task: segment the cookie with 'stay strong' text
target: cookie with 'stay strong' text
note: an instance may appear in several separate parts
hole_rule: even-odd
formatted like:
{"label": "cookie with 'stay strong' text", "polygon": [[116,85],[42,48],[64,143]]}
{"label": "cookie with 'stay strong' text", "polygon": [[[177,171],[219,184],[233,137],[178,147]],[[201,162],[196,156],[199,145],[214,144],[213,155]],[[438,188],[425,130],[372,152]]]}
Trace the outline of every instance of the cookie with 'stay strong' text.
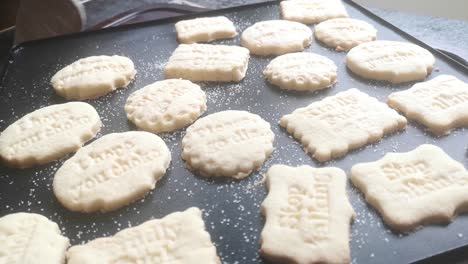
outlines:
{"label": "cookie with 'stay strong' text", "polygon": [[337,68],[333,61],[323,56],[313,53],[302,52],[298,53],[293,53],[282,55],[272,60],[267,66],[264,71],[265,78],[271,83],[278,86],[283,89],[302,91],[314,91],[323,89],[329,87],[335,83],[337,78]]}
{"label": "cookie with 'stay strong' text", "polygon": [[306,24],[319,23],[326,20],[336,18],[348,17],[347,11],[340,0],[288,0],[286,1],[281,1],[280,5],[282,17],[283,19],[300,22]]}
{"label": "cookie with 'stay strong' text", "polygon": [[381,159],[374,162],[362,163],[354,165],[351,170],[351,180],[356,187],[364,193],[367,202],[377,209],[385,222],[393,229],[400,232],[408,232],[424,224],[447,223],[458,213],[466,212],[468,200],[468,173],[463,165],[449,157],[442,149],[434,145],[424,144],[411,151],[404,153],[388,153]]}
{"label": "cookie with 'stay strong' text", "polygon": [[54,176],[53,185],[53,191],[60,203],[70,210],[88,213],[97,211],[106,212],[120,208],[142,197],[155,187],[156,182],[163,177],[171,160],[171,155],[164,141],[155,134],[141,131],[130,131],[130,132],[107,134],[81,149],[72,157],[63,163]]}
{"label": "cookie with 'stay strong' text", "polygon": [[268,21],[264,21],[258,22],[244,30],[241,37],[241,45],[249,49],[252,54],[261,56],[280,55],[293,52],[298,52],[303,50],[312,44],[312,32],[310,28],[303,24],[297,22],[284,20],[270,20]]}
{"label": "cookie with 'stay strong' text", "polygon": [[59,104],[47,106],[34,111],[24,116],[6,128],[0,135],[0,159],[7,165],[12,167],[25,168],[44,164],[62,158],[71,153],[77,150],[87,141],[95,137],[102,125],[100,118],[93,106],[83,102],[71,102],[69,103]]}
{"label": "cookie with 'stay strong' text", "polygon": [[92,99],[105,95],[119,88],[125,88],[134,79],[136,72],[133,62],[127,57],[115,55],[111,56],[100,55],[102,56],[91,56],[78,60],[58,71],[51,79],[51,83],[57,94],[67,99],[75,99],[77,100]]}
{"label": "cookie with 'stay strong' text", "polygon": [[61,235],[60,227],[54,222],[41,215],[33,213],[13,213],[0,218],[0,263],[11,264],[61,264],[65,263],[65,253],[70,244],[69,239]]}
{"label": "cookie with 'stay strong' text", "polygon": [[314,158],[321,162],[327,161],[344,156],[349,151],[380,140],[386,135],[405,128],[407,120],[385,104],[357,89],[353,88],[313,103],[308,106],[297,109],[290,114],[283,116],[280,121],[280,125],[286,129],[288,133],[294,136]]}
{"label": "cookie with 'stay strong' text", "polygon": [[179,21],[175,25],[176,30],[178,39],[180,43],[184,43],[186,44],[200,42],[209,42],[214,40],[230,38],[236,37],[237,33],[233,23],[226,17],[222,16],[218,16],[216,17],[205,17],[186,20]]}
{"label": "cookie with 'stay strong' text", "polygon": [[211,240],[210,235],[206,230],[201,211],[197,208],[193,207],[184,211],[171,213],[162,218],[158,219],[149,220],[137,226],[124,229],[109,237],[104,237],[95,239],[83,245],[77,245],[70,248],[67,253],[67,264],[95,264],[97,259],[102,264],[127,263],[169,263],[178,264],[191,263],[220,264],[221,262],[216,252],[216,249]]}
{"label": "cookie with 'stay strong' text", "polygon": [[266,221],[260,237],[261,245],[260,252],[263,257],[279,263],[350,263],[350,250],[349,246],[350,224],[355,215],[354,211],[349,202],[345,190],[347,178],[344,172],[340,169],[331,167],[315,168],[305,165],[297,167],[292,167],[284,165],[273,165],[267,172],[266,180],[268,189],[268,195],[261,205],[262,213],[265,217]]}
{"label": "cookie with 'stay strong' text", "polygon": [[199,119],[189,127],[182,141],[182,157],[186,162],[188,168],[206,177],[231,177],[237,179],[245,178],[255,170],[259,169],[272,152],[273,148],[274,135],[270,128],[270,124],[257,115],[245,111],[229,110],[212,114]]}
{"label": "cookie with 'stay strong' text", "polygon": [[130,95],[125,104],[125,110],[128,119],[141,129],[154,133],[169,132],[182,128],[192,123],[202,114],[206,111],[206,96],[203,90],[197,85],[187,80],[175,79],[171,79],[156,82],[136,91]]}
{"label": "cookie with 'stay strong' text", "polygon": [[426,126],[435,135],[440,136],[449,134],[451,130],[455,128],[468,126],[468,84],[450,75],[440,75],[428,81],[417,83],[407,90],[393,93],[389,95],[387,102],[389,106],[403,113],[407,118],[412,119]]}

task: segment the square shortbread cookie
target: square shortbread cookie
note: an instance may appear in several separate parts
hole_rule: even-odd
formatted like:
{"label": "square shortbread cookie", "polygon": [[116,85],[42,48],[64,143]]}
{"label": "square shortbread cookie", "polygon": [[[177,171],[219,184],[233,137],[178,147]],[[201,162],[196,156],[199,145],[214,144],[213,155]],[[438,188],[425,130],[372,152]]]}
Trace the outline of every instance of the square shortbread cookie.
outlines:
{"label": "square shortbread cookie", "polygon": [[345,189],[347,179],[345,174],[341,169],[329,167],[316,169],[309,166],[291,167],[284,165],[273,165],[267,173],[267,184],[269,191],[268,195],[262,204],[262,211],[266,218],[265,226],[261,234],[261,253],[265,258],[283,263],[350,263],[349,239],[350,223],[354,216],[354,212],[347,198]]}
{"label": "square shortbread cookie", "polygon": [[390,94],[388,98],[387,104],[391,107],[401,112],[409,119],[413,119],[429,128],[430,131],[436,135],[448,135],[453,128],[468,126],[468,84],[451,75],[441,75],[429,81],[417,83],[407,90]]}
{"label": "square shortbread cookie", "polygon": [[423,224],[449,222],[454,215],[467,209],[468,197],[468,174],[463,165],[453,160],[441,149],[433,145],[425,144],[407,153],[388,153],[381,159],[374,162],[362,163],[353,166],[351,170],[351,180],[365,195],[367,201],[378,210],[387,224],[394,229],[403,232],[409,231]]}
{"label": "square shortbread cookie", "polygon": [[232,22],[227,18],[223,16],[219,16],[217,17],[206,17],[180,21],[175,24],[178,39],[180,43],[208,42],[219,39],[232,38],[236,36],[237,34],[236,30]]}
{"label": "square shortbread cookie", "polygon": [[288,132],[301,142],[307,152],[311,153],[314,158],[321,162],[327,161],[331,159],[343,156],[350,150],[359,148],[370,143],[379,141],[385,135],[405,128],[407,122],[405,118],[389,107],[385,104],[380,102],[376,99],[354,88],[326,98],[320,101],[313,103],[306,107],[297,109],[291,114],[283,116],[280,121],[280,125],[286,128]]}
{"label": "square shortbread cookie", "polygon": [[249,50],[245,48],[236,46],[201,44],[180,44],[172,54],[165,68],[165,75],[166,79],[179,78],[195,81],[209,81],[228,82],[232,81],[239,82],[244,78],[248,65],[249,57]]}

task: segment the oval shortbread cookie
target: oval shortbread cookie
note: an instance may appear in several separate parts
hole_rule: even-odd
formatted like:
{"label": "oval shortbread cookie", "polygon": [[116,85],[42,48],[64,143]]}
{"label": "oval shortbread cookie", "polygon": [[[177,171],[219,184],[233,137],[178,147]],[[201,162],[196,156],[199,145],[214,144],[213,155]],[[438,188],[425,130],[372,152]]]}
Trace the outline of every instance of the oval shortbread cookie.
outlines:
{"label": "oval shortbread cookie", "polygon": [[392,41],[374,41],[361,44],[351,49],[347,55],[346,60],[347,67],[356,74],[362,77],[375,80],[388,81],[394,83],[400,83],[423,79],[433,70],[435,59],[433,55],[425,49],[411,43]]}
{"label": "oval shortbread cookie", "polygon": [[287,53],[302,51],[307,47],[311,45],[312,39],[312,32],[310,28],[303,24],[297,22],[282,20],[272,20],[268,21],[264,21],[256,23],[248,28],[242,33],[241,42],[242,46],[248,48],[252,54],[264,56],[275,55],[279,55]]}
{"label": "oval shortbread cookie", "polygon": [[268,64],[263,73],[268,81],[273,84],[278,86],[283,89],[306,91],[313,91],[323,89],[329,87],[336,82],[337,74],[337,68],[333,61],[323,56],[311,53],[301,52],[303,53],[294,53],[282,55],[274,59]]}
{"label": "oval shortbread cookie", "polygon": [[412,119],[428,127],[430,131],[436,135],[440,136],[449,134],[452,129],[459,127],[464,127],[468,126],[468,84],[450,75],[441,75],[429,81],[417,83],[407,90],[402,91],[390,94],[387,101],[389,106],[401,112],[410,119]]}
{"label": "oval shortbread cookie", "polygon": [[356,164],[351,169],[351,180],[355,186],[363,192],[367,201],[378,210],[387,224],[394,229],[401,232],[408,232],[424,224],[439,223],[448,223],[459,213],[466,212],[466,205],[468,201],[468,172],[462,164],[452,159],[440,148],[434,145],[424,144],[411,151],[404,153],[388,153],[382,158],[376,161]]}
{"label": "oval shortbread cookie", "polygon": [[361,20],[349,18],[338,18],[325,21],[315,26],[315,34],[316,38],[328,46],[334,48],[338,51],[347,51],[356,46],[362,43],[372,41],[376,39],[377,31],[371,24]]}
{"label": "oval shortbread cookie", "polygon": [[219,16],[217,17],[206,17],[180,21],[175,24],[178,39],[180,43],[210,42],[211,41],[221,39],[231,38],[235,37],[237,33],[233,23],[227,18],[223,16]]}
{"label": "oval shortbread cookie", "polygon": [[122,264],[126,263],[171,264],[197,263],[210,264],[220,264],[221,262],[216,252],[216,248],[211,241],[210,234],[206,231],[201,212],[198,208],[193,207],[181,212],[174,212],[160,219],[149,220],[135,227],[127,228],[118,232],[114,236],[98,238],[85,244],[71,247],[67,253],[67,264],[95,264],[97,259],[99,264]]}
{"label": "oval shortbread cookie", "polygon": [[102,96],[119,88],[125,87],[134,79],[136,72],[133,62],[129,58],[121,56],[106,56],[93,56],[81,59],[67,66],[56,73],[51,79],[51,83],[57,94],[67,99],[75,99],[79,100],[96,98]]}
{"label": "oval shortbread cookie", "polygon": [[280,5],[282,17],[283,19],[295,21],[307,24],[318,23],[330,19],[335,18],[348,17],[346,10],[340,0],[288,0],[286,1],[281,1]]}
{"label": "oval shortbread cookie", "polygon": [[159,81],[145,87],[131,94],[125,105],[125,109],[128,119],[141,129],[155,133],[166,132],[170,132],[184,127],[192,123],[202,114],[206,111],[206,96],[199,86],[187,80],[173,79]]}
{"label": "oval shortbread cookie", "polygon": [[68,103],[53,105],[42,108],[26,115],[9,126],[0,134],[0,157],[7,165],[15,167],[24,168],[44,164],[63,157],[68,154],[75,151],[80,148],[83,143],[93,138],[101,128],[101,121],[97,112],[91,105],[83,102],[72,102]]}
{"label": "oval shortbread cookie", "polygon": [[180,44],[172,54],[165,68],[165,79],[180,78],[195,81],[239,82],[244,78],[248,67],[248,62],[250,57],[248,49],[237,46],[202,44]]}
{"label": "oval shortbread cookie", "polygon": [[274,135],[270,128],[270,124],[257,115],[244,111],[238,111],[230,110],[216,113],[209,115],[198,120],[188,128],[185,136],[182,141],[183,152],[182,157],[186,162],[189,168],[198,172],[204,176],[224,176],[239,179],[246,177],[261,166],[273,150]]}
{"label": "oval shortbread cookie", "polygon": [[163,177],[169,165],[171,158],[170,152],[162,139],[151,133],[140,131],[132,131],[130,132],[108,134],[81,149],[61,166],[56,173],[53,182],[53,191],[58,200],[69,210],[82,212],[107,211],[115,210],[128,204],[133,201],[142,197],[148,192],[155,187],[156,182]]}
{"label": "oval shortbread cookie", "polygon": [[15,213],[4,216],[0,218],[0,263],[11,264],[61,264],[65,263],[65,253],[70,244],[68,238],[62,236],[58,225],[41,215],[32,213]]}

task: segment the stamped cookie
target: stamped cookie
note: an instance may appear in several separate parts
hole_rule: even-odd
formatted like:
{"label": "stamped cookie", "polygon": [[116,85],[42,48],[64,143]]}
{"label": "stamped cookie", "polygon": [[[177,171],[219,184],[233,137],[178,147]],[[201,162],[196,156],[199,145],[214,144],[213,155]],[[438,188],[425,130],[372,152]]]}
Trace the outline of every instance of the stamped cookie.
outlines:
{"label": "stamped cookie", "polygon": [[280,125],[301,142],[307,152],[311,153],[314,158],[321,162],[323,162],[343,156],[351,150],[356,149],[371,143],[379,141],[383,136],[405,128],[407,120],[385,104],[370,96],[353,88],[309,105],[309,106],[297,109],[291,114],[283,116],[280,121]]}
{"label": "stamped cookie", "polygon": [[51,83],[57,94],[67,99],[73,99],[80,100],[96,98],[107,94],[119,88],[124,88],[134,79],[136,72],[133,62],[129,58],[115,55],[113,56],[93,56],[81,59],[67,66],[56,73],[51,79]]}
{"label": "stamped cookie", "polygon": [[24,116],[6,128],[0,135],[0,158],[9,166],[23,168],[44,164],[61,158],[75,151],[81,147],[83,143],[95,137],[102,124],[99,116],[93,106],[83,102],[70,102],[70,103],[51,105],[37,110]]}
{"label": "stamped cookie", "polygon": [[156,135],[141,131],[108,134],[102,137],[81,149],[61,166],[56,173],[53,182],[53,191],[58,200],[68,209],[73,211],[88,212],[100,211],[104,212],[114,210],[124,206],[141,197],[154,188],[157,181],[164,176],[171,159],[171,155],[164,141]]}
{"label": "stamped cookie", "polygon": [[267,173],[267,184],[269,191],[268,195],[262,204],[262,212],[265,216],[266,222],[261,234],[261,255],[270,260],[285,263],[350,263],[350,252],[349,243],[350,223],[355,214],[348,200],[345,189],[347,179],[345,173],[340,169],[331,167],[315,169],[309,166],[291,167],[284,165],[273,165]]}
{"label": "stamped cookie", "polygon": [[276,55],[280,55],[293,52],[298,52],[303,50],[307,47],[311,45],[312,39],[312,32],[310,28],[303,24],[297,22],[282,20],[272,20],[259,22],[247,28],[242,34],[241,41],[242,46],[248,48],[252,54],[263,56]]}
{"label": "stamped cookie", "polygon": [[65,261],[65,253],[69,245],[69,241],[67,237],[62,236],[58,225],[41,215],[32,213],[15,213],[4,216],[0,218],[0,263],[11,264],[63,264]]}
{"label": "stamped cookie", "polygon": [[429,51],[414,44],[404,42],[379,40],[377,41],[365,42],[351,49],[347,55],[346,60],[347,67],[356,74],[364,78],[383,81],[388,81],[392,83],[401,83],[424,79],[428,74],[432,72],[435,62],[435,57]]}
{"label": "stamped cookie", "polygon": [[232,38],[236,36],[237,34],[236,30],[232,22],[227,18],[223,16],[216,17],[206,17],[180,21],[175,24],[178,39],[180,43],[208,42],[215,40],[221,39]]}
{"label": "stamped cookie", "polygon": [[192,123],[202,114],[206,111],[206,96],[199,86],[187,80],[175,79],[168,79],[170,80],[159,81],[145,87],[131,94],[125,105],[125,109],[128,119],[134,123],[138,127],[144,130],[155,133],[166,132],[170,132],[184,127]]}
{"label": "stamped cookie", "polygon": [[468,174],[463,165],[449,157],[443,150],[436,146],[424,144],[409,152],[403,153],[388,153],[381,159],[374,162],[362,163],[353,166],[351,170],[351,179],[354,185],[363,192],[368,202],[379,211],[385,221],[391,228],[401,232],[407,232],[424,224],[441,223],[447,223],[458,213],[465,211],[468,200]]}
{"label": "stamped cookie", "polygon": [[323,56],[312,53],[301,52],[282,55],[274,59],[268,64],[263,73],[268,81],[273,84],[278,86],[283,89],[303,91],[315,91],[329,87],[336,82],[337,74],[337,68],[333,61]]}
{"label": "stamped cookie", "polygon": [[362,43],[375,40],[377,35],[377,30],[370,24],[361,20],[349,18],[336,18],[334,19],[327,20],[315,26],[315,37],[326,45],[339,51],[347,51],[356,46]]}
{"label": "stamped cookie", "polygon": [[127,263],[191,263],[220,264],[221,262],[211,241],[209,233],[205,229],[200,209],[193,207],[181,212],[172,213],[160,219],[149,220],[135,227],[125,229],[115,234],[114,236],[98,238],[83,245],[72,246],[67,253],[68,264],[94,264],[98,259],[100,264]]}
{"label": "stamped cookie", "polygon": [[389,106],[403,113],[407,118],[412,119],[428,127],[431,132],[439,136],[449,134],[452,129],[459,127],[464,127],[468,126],[468,84],[451,75],[441,75],[429,81],[417,83],[411,88],[407,90],[390,94],[387,101]]}
{"label": "stamped cookie", "polygon": [[222,45],[198,44],[180,44],[172,54],[165,68],[165,79],[180,78],[195,81],[239,82],[244,78],[248,67],[249,55],[249,51],[243,47]]}
{"label": "stamped cookie", "polygon": [[280,5],[282,17],[283,19],[295,21],[300,22],[306,24],[319,23],[328,19],[337,18],[348,17],[346,10],[342,4],[340,0],[288,0],[286,1],[281,1]]}
{"label": "stamped cookie", "polygon": [[236,179],[241,179],[246,177],[255,170],[259,169],[272,152],[273,148],[274,135],[270,128],[270,124],[257,115],[244,111],[227,110],[209,115],[198,120],[188,128],[185,136],[182,141],[183,152],[181,157],[185,160],[188,167],[206,177],[219,176],[232,177]]}

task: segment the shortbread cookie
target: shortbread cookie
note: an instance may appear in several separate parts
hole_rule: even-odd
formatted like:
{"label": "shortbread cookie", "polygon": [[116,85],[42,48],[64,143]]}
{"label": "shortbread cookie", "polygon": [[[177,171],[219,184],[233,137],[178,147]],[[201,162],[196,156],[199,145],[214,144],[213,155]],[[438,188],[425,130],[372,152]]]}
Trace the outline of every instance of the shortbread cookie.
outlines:
{"label": "shortbread cookie", "polygon": [[155,133],[166,132],[170,132],[184,127],[192,123],[202,114],[206,111],[206,96],[199,86],[187,80],[173,79],[168,80],[158,81],[139,90],[130,95],[125,105],[125,109],[128,119],[134,123],[138,127],[144,130]]}
{"label": "shortbread cookie", "polygon": [[390,94],[388,98],[387,104],[391,107],[401,112],[410,119],[414,119],[428,127],[430,131],[436,135],[448,135],[452,129],[459,127],[464,127],[468,126],[468,84],[451,75],[441,75],[429,81],[415,84],[413,87],[407,90]]}
{"label": "shortbread cookie", "polygon": [[129,58],[115,55],[113,56],[93,56],[81,59],[67,66],[56,73],[51,80],[51,84],[54,88],[57,94],[67,99],[73,99],[80,100],[96,98],[107,94],[119,88],[124,88],[134,79],[136,72],[133,62]]}
{"label": "shortbread cookie", "polygon": [[273,84],[278,86],[283,89],[303,91],[315,91],[329,87],[336,82],[337,74],[337,68],[333,61],[323,56],[312,53],[301,52],[282,55],[274,59],[268,64],[263,73],[268,81]]}
{"label": "shortbread cookie", "polygon": [[61,264],[65,263],[65,253],[69,245],[69,241],[67,237],[62,236],[58,225],[41,215],[32,213],[13,213],[0,218],[0,263],[9,264]]}
{"label": "shortbread cookie", "polygon": [[67,208],[72,211],[91,212],[100,211],[104,212],[114,210],[124,206],[135,200],[140,198],[155,187],[156,182],[164,175],[170,163],[171,155],[164,141],[156,135],[141,131],[108,134],[102,137],[81,149],[61,166],[56,173],[53,182],[53,191],[58,200]]}
{"label": "shortbread cookie", "polygon": [[283,165],[273,165],[267,173],[267,184],[269,191],[268,195],[262,204],[262,212],[265,216],[266,222],[261,234],[261,255],[270,260],[285,263],[350,263],[349,237],[351,220],[354,216],[354,212],[348,200],[345,189],[347,179],[345,174],[341,169],[329,167],[316,169],[309,166],[291,167]]}
{"label": "shortbread cookie", "polygon": [[309,106],[297,109],[291,114],[283,116],[280,121],[280,125],[302,143],[305,148],[306,152],[311,153],[314,158],[321,162],[344,156],[348,151],[359,148],[368,144],[379,141],[383,136],[405,128],[407,123],[406,119],[391,108],[357,89],[350,89],[309,105]]}
{"label": "shortbread cookie", "polygon": [[243,47],[222,45],[198,44],[180,44],[172,54],[165,68],[165,75],[166,79],[179,78],[195,81],[239,82],[244,78],[247,70],[249,58],[249,51]]}
{"label": "shortbread cookie", "polygon": [[206,230],[199,208],[192,207],[182,212],[176,212],[168,215],[161,219],[149,220],[135,227],[125,229],[115,234],[114,236],[98,238],[83,245],[72,246],[67,253],[68,264],[95,264],[97,259],[102,264],[125,263],[168,263],[178,264],[191,263],[220,264],[221,262],[211,241],[210,235]]}
{"label": "shortbread cookie", "polygon": [[392,228],[401,232],[407,232],[423,224],[440,223],[447,223],[457,214],[467,210],[468,199],[468,173],[462,165],[449,157],[443,150],[436,146],[425,144],[409,152],[403,153],[388,153],[381,159],[374,162],[362,163],[353,166],[351,170],[351,180],[365,195],[367,201],[378,210],[387,224]]}
{"label": "shortbread cookie", "polygon": [[270,124],[257,115],[244,111],[227,110],[209,115],[198,120],[188,128],[185,136],[182,141],[182,145],[183,149],[182,156],[189,168],[198,172],[202,175],[207,177],[216,176],[224,176],[239,179],[246,177],[261,166],[273,150],[274,135],[270,128]]}
{"label": "shortbread cookie", "polygon": [[275,55],[279,55],[288,53],[301,51],[312,44],[312,32],[310,28],[303,24],[297,22],[282,20],[271,20],[267,21],[258,22],[248,28],[242,33],[241,40],[242,46],[248,48],[252,54],[263,56]]}
{"label": "shortbread cookie", "polygon": [[82,102],[70,102],[70,103],[51,105],[37,110],[24,116],[6,128],[0,135],[0,157],[7,165],[15,167],[24,168],[44,164],[63,157],[75,151],[81,147],[83,143],[95,137],[102,124],[99,116],[95,109],[89,104]]}
{"label": "shortbread cookie", "polygon": [[232,38],[236,36],[237,34],[236,30],[232,22],[227,18],[223,16],[216,17],[206,17],[180,21],[175,24],[178,39],[180,43],[210,42],[211,41],[221,39]]}
{"label": "shortbread cookie", "polygon": [[315,23],[319,23],[326,20],[334,18],[338,18],[349,17],[345,9],[340,0],[288,0],[286,1],[282,1],[280,5],[282,17],[283,19],[295,21],[307,24]]}
{"label": "shortbread cookie", "polygon": [[315,26],[315,34],[316,38],[328,46],[334,48],[338,51],[347,51],[356,46],[362,43],[375,40],[377,35],[377,30],[370,24],[361,20],[349,18],[335,18],[323,22]]}
{"label": "shortbread cookie", "polygon": [[400,83],[424,79],[433,69],[435,61],[435,57],[427,50],[411,43],[392,41],[385,41],[381,40],[363,43],[351,49],[347,55],[346,60],[347,67],[356,74],[364,78],[383,81],[388,81],[392,83]]}

